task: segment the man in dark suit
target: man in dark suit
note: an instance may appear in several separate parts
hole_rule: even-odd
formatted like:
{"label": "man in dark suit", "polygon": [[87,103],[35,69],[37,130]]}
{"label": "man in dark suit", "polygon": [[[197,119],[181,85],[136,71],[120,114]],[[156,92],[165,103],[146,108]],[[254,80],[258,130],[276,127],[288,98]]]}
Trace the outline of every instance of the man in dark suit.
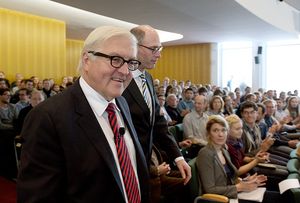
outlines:
{"label": "man in dark suit", "polygon": [[185,184],[188,182],[191,176],[191,172],[190,168],[183,158],[174,139],[171,136],[168,131],[168,126],[166,121],[163,116],[160,115],[159,111],[160,109],[157,97],[155,92],[151,75],[145,69],[153,69],[157,61],[160,57],[160,52],[163,50],[157,33],[155,29],[147,25],[141,25],[131,30],[131,33],[135,35],[138,41],[138,60],[142,62],[137,71],[133,71],[133,79],[123,94],[130,107],[131,116],[146,158],[149,165],[153,143],[157,144],[160,148],[166,152],[171,160],[175,160],[176,165],[180,171],[182,176],[185,180]]}
{"label": "man in dark suit", "polygon": [[[75,83],[62,93],[51,98],[32,109],[25,121],[21,135],[25,139],[21,157],[21,166],[17,184],[18,203],[29,202],[34,203],[41,202],[45,203],[74,202],[91,203],[95,202],[110,203],[114,202],[118,203],[149,202],[149,193],[148,184],[149,176],[146,161],[130,116],[130,112],[126,100],[120,96],[132,78],[131,71],[137,69],[140,62],[136,60],[137,48],[135,37],[128,31],[118,27],[105,26],[94,30],[85,41],[80,60],[79,69],[81,76]],[[126,153],[127,160],[122,162],[119,155],[120,151],[116,137],[121,140]],[[129,166],[132,177],[126,178],[123,172],[124,165]],[[113,119],[111,119],[109,109],[116,106]],[[134,182],[128,191],[128,180]],[[131,194],[133,186],[135,193]],[[126,154],[122,154],[123,159]]]}

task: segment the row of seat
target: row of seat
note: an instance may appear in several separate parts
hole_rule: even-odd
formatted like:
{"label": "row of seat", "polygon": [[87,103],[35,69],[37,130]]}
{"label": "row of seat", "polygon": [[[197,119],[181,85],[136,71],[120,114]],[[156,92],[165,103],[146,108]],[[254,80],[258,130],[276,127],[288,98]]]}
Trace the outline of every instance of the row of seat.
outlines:
{"label": "row of seat", "polygon": [[[213,202],[220,202],[224,203],[229,201],[227,197],[221,195],[209,194],[204,194],[203,196],[201,189],[201,183],[198,176],[198,172],[196,164],[196,157],[188,162],[191,168],[192,172],[192,177],[188,185],[189,189],[189,194],[192,203],[192,201],[200,203]],[[290,155],[291,159],[289,161],[287,165],[289,173],[288,179],[298,179],[300,182],[300,158],[296,153],[297,150],[293,150]],[[179,142],[183,140],[183,128],[182,124],[177,124],[177,125],[169,127],[169,131],[174,137],[177,142]],[[292,197],[295,203],[300,203],[300,188],[293,188],[288,191],[288,195]]]}
{"label": "row of seat", "polygon": [[[287,166],[289,172],[288,179],[298,179],[300,182],[300,157],[296,154],[297,150],[293,150],[290,155],[291,158],[288,163]],[[300,203],[300,188],[293,188],[288,191],[290,192],[293,199],[295,203]]]}

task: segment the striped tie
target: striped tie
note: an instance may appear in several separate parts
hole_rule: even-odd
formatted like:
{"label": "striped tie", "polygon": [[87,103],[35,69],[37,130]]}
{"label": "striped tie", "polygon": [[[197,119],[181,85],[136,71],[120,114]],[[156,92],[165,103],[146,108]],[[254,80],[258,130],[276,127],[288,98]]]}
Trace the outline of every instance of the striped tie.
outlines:
{"label": "striped tie", "polygon": [[106,109],[107,114],[108,112],[108,117],[111,128],[114,134],[115,143],[117,151],[120,166],[127,196],[128,200],[129,203],[140,203],[141,201],[136,177],[134,171],[125,142],[123,135],[119,133],[119,126],[117,121],[117,117],[115,111],[115,106],[113,103],[109,103],[108,107]]}
{"label": "striped tie", "polygon": [[139,77],[141,78],[142,82],[142,91],[144,99],[149,109],[151,109],[151,105],[149,96],[147,87],[145,75],[143,74],[142,73]]}

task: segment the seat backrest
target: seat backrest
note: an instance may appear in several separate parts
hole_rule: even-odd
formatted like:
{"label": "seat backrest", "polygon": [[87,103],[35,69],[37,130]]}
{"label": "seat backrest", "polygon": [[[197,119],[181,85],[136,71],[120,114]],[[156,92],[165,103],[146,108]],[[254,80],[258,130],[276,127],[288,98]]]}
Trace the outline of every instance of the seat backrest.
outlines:
{"label": "seat backrest", "polygon": [[176,138],[177,142],[181,142],[183,139],[183,125],[181,122],[180,124],[176,124],[175,126],[176,130]]}
{"label": "seat backrest", "polygon": [[287,164],[287,166],[289,173],[296,173],[300,174],[299,172],[300,168],[300,161],[297,159],[290,159]]}
{"label": "seat backrest", "polygon": [[196,163],[196,158],[192,158],[188,163],[191,168],[192,177],[191,178],[188,184],[189,190],[189,197],[192,199],[189,201],[196,203],[228,203],[229,201],[227,197],[222,195],[212,194],[203,194],[200,178],[198,174],[198,171]]}
{"label": "seat backrest", "polygon": [[202,192],[200,183],[198,174],[198,170],[196,164],[196,158],[192,158],[188,163],[191,168],[191,172],[192,176],[188,184],[189,189],[190,197],[194,200],[197,196],[202,195]]}

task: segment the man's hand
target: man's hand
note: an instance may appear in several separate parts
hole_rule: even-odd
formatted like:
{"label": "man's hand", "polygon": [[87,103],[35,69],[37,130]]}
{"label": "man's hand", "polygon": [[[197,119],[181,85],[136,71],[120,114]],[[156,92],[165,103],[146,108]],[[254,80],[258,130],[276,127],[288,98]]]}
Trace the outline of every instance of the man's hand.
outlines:
{"label": "man's hand", "polygon": [[181,174],[181,175],[184,180],[184,185],[186,185],[189,181],[191,177],[191,169],[190,167],[185,160],[179,160],[175,162],[177,163],[176,164]]}
{"label": "man's hand", "polygon": [[182,148],[187,148],[191,146],[192,145],[192,141],[189,139],[185,139],[187,140],[184,140],[180,142],[179,141],[179,146]]}

